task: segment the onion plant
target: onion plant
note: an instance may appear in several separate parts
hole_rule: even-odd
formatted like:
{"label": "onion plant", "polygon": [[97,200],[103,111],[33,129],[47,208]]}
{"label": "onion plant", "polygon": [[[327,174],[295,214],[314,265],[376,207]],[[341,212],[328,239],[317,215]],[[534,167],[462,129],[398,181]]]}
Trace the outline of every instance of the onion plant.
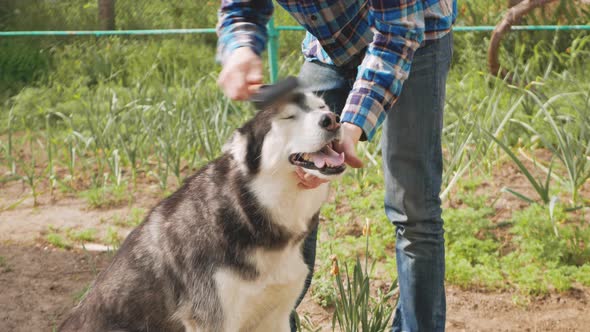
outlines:
{"label": "onion plant", "polygon": [[[562,180],[568,188],[574,207],[579,201],[579,190],[590,177],[590,162],[588,158],[590,151],[590,100],[588,92],[564,93],[555,95],[546,102],[542,102],[540,98],[532,91],[524,90],[540,108],[539,112],[544,122],[549,128],[544,127],[537,129],[530,124],[520,121],[518,123],[539,138],[543,143],[562,164],[566,171],[567,176]],[[575,116],[561,116],[552,104],[560,98],[568,99],[572,107],[576,112]],[[586,105],[579,106],[570,100],[576,96],[580,96]],[[549,107],[553,107],[553,112],[549,112]]]}
{"label": "onion plant", "polygon": [[370,254],[369,251],[369,238],[370,234],[368,220],[364,229],[366,238],[364,270],[361,262],[358,256],[352,270],[352,274],[349,273],[348,265],[344,262],[344,272],[341,271],[336,257],[332,258],[333,262],[332,273],[334,275],[337,293],[332,323],[333,331],[337,325],[341,331],[346,332],[378,332],[385,331],[390,325],[394,307],[397,303],[391,303],[397,287],[397,280],[393,281],[387,292],[384,293],[378,288],[376,298],[371,292],[368,258]]}

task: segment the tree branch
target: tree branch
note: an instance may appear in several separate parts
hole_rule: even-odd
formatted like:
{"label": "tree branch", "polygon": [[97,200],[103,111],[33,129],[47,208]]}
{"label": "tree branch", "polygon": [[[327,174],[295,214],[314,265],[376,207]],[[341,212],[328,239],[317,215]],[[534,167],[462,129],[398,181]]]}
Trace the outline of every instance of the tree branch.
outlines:
{"label": "tree branch", "polygon": [[[507,75],[507,71],[505,70],[500,71],[500,66],[498,57],[501,39],[511,28],[521,18],[534,9],[557,0],[524,0],[508,10],[502,21],[496,26],[492,34],[488,51],[488,68],[491,74],[505,78]],[[511,1],[510,3],[516,3]]]}

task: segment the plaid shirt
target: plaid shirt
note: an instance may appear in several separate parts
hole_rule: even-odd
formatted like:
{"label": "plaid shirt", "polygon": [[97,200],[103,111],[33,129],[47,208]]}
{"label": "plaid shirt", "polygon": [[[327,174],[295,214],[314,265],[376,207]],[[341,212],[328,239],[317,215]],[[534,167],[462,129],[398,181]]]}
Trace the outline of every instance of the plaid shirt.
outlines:
{"label": "plaid shirt", "polygon": [[[373,137],[378,126],[383,122],[387,110],[391,109],[401,92],[403,83],[408,77],[414,52],[424,41],[440,38],[449,32],[456,17],[457,10],[456,0],[298,0],[276,0],[308,31],[301,47],[306,58],[340,66],[348,64],[359,54],[364,54],[355,82],[342,112],[342,121],[353,123],[363,129],[364,137],[369,140]],[[263,51],[267,37],[266,25],[273,11],[272,0],[222,0],[218,26],[218,60],[222,61],[235,49],[241,47],[249,47],[259,54]]]}

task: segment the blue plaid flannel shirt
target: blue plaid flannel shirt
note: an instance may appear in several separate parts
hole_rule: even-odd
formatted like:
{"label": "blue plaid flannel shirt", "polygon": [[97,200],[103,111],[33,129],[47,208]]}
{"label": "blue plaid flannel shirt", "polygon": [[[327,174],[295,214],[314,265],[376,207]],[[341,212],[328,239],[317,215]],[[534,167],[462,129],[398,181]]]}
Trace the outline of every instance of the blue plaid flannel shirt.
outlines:
{"label": "blue plaid flannel shirt", "polygon": [[[354,84],[342,113],[342,122],[350,122],[363,129],[364,138],[370,140],[401,93],[403,83],[408,77],[414,53],[424,41],[440,38],[450,31],[457,14],[457,0],[276,0],[308,31],[301,47],[307,60],[315,60],[339,66],[347,64],[361,52],[365,52]],[[234,50],[240,47],[249,47],[259,55],[264,49],[267,38],[266,24],[273,12],[272,0],[223,0],[219,13],[217,58],[221,62]]]}

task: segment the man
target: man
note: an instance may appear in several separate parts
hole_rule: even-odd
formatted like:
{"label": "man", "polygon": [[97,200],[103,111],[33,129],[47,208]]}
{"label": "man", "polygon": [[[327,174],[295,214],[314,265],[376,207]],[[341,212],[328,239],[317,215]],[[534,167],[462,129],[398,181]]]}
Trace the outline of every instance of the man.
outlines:
{"label": "man", "polygon": [[[308,31],[301,47],[306,60],[300,72],[300,79],[307,87],[323,96],[332,110],[341,115],[343,138],[335,149],[346,154],[346,163],[353,167],[363,167],[355,152],[358,140],[371,140],[377,128],[383,123],[382,150],[385,186],[385,214],[396,227],[396,255],[400,293],[399,303],[395,313],[392,331],[444,331],[446,307],[444,287],[444,251],[443,224],[439,197],[442,175],[441,137],[446,79],[452,55],[452,39],[451,28],[456,16],[456,0],[349,0],[331,1],[309,0],[277,0]],[[273,11],[271,0],[223,0],[220,11],[218,57],[223,66],[218,83],[227,96],[235,100],[246,100],[263,80],[261,55],[266,41],[266,24]],[[317,229],[304,243],[304,258],[313,270]],[[312,188],[320,184],[321,180],[297,171],[301,188]]]}

